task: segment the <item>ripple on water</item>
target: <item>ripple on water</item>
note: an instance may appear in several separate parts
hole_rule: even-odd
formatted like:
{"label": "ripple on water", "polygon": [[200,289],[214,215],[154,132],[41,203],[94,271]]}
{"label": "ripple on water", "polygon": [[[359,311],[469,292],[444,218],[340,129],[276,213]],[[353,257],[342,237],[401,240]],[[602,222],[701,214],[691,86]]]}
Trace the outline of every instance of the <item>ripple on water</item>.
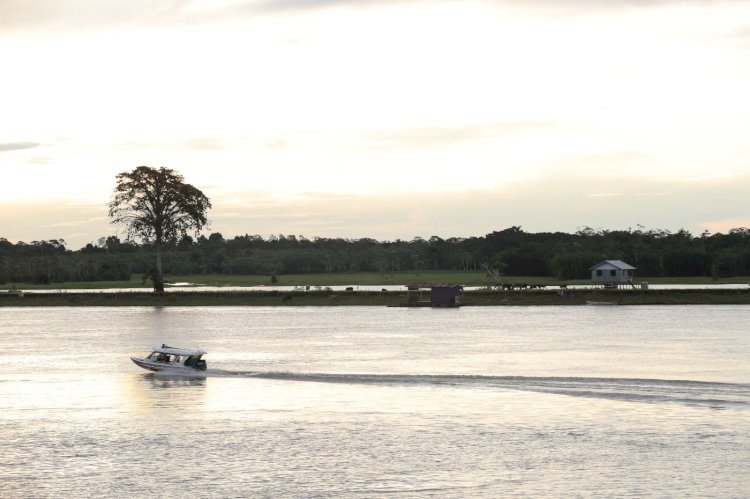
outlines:
{"label": "ripple on water", "polygon": [[[197,490],[204,497],[374,497],[525,497],[602,496],[741,497],[750,488],[745,467],[750,458],[749,359],[745,325],[750,322],[750,307],[636,307],[616,311],[618,320],[603,329],[602,310],[539,307],[469,310],[436,314],[428,310],[387,310],[368,307],[292,310],[219,307],[215,309],[69,309],[9,310],[0,327],[0,349],[8,359],[0,384],[0,497],[182,497]],[[197,380],[143,375],[127,357],[160,342],[206,348],[211,371]]]}

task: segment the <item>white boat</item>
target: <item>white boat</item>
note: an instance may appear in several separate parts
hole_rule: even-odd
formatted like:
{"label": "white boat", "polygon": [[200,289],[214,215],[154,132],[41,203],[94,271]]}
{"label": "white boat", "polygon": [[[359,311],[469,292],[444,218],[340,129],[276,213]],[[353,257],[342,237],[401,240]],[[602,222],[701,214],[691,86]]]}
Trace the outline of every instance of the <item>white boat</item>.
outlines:
{"label": "white boat", "polygon": [[130,357],[133,362],[140,367],[153,372],[186,373],[193,373],[205,371],[207,367],[206,361],[200,358],[208,352],[201,350],[195,350],[172,347],[162,344],[161,347],[153,347],[151,353],[145,357]]}

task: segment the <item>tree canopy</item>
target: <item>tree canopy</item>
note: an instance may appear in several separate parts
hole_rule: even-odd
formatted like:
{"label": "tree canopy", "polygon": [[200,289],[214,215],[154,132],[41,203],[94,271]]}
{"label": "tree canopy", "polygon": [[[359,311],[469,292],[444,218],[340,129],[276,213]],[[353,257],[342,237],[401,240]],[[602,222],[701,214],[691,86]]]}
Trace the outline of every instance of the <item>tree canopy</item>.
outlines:
{"label": "tree canopy", "polygon": [[156,266],[152,273],[155,291],[163,293],[162,248],[164,244],[173,242],[193,231],[197,235],[207,223],[207,212],[211,207],[210,200],[197,188],[185,182],[183,176],[175,171],[165,167],[156,168],[140,166],[131,171],[119,173],[116,177],[117,181],[113,198],[109,205],[109,215],[112,219],[112,223],[126,226],[129,238],[138,237],[145,242],[153,242],[156,249]]}
{"label": "tree canopy", "polygon": [[[589,267],[605,259],[619,259],[637,267],[636,277],[672,277],[709,276],[719,278],[750,275],[750,228],[736,228],[723,233],[692,235],[686,230],[675,232],[664,230],[608,230],[584,228],[575,233],[528,233],[517,226],[477,237],[462,238],[456,237],[385,241],[369,239],[317,238],[279,234],[271,236],[245,235],[226,237],[218,232],[194,238],[189,235],[164,242],[164,272],[171,275],[210,274],[256,275],[361,272],[394,272],[410,270],[481,270],[483,264],[500,269],[508,276],[537,276],[561,280],[590,278]],[[56,240],[12,243],[0,237],[0,282],[48,283],[66,281],[105,281],[128,280],[132,274],[147,274],[152,267],[156,244],[153,238],[140,244],[109,235],[76,251],[66,250],[64,241]]]}

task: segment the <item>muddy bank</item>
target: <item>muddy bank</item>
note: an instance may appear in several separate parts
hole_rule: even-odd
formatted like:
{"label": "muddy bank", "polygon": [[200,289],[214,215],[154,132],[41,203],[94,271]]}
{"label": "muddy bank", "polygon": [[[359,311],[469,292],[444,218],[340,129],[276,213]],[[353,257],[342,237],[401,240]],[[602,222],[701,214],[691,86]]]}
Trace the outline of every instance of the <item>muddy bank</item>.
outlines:
{"label": "muddy bank", "polygon": [[[405,301],[405,292],[360,292],[303,291],[285,292],[236,291],[228,290],[219,292],[171,292],[160,295],[149,292],[102,293],[98,292],[56,293],[0,293],[0,306],[394,306],[403,305]],[[461,296],[461,306],[554,305],[637,305],[660,304],[750,304],[750,290],[719,289],[715,290],[587,290],[551,290],[503,291],[488,290],[468,291]]]}

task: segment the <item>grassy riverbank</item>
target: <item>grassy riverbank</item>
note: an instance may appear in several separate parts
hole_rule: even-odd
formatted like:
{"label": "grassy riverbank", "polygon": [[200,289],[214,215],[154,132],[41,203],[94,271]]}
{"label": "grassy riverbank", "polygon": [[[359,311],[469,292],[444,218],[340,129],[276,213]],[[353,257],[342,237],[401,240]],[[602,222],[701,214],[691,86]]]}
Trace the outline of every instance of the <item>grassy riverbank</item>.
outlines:
{"label": "grassy riverbank", "polygon": [[[398,306],[405,301],[405,292],[328,292],[324,291],[270,292],[225,291],[221,292],[172,292],[161,295],[141,292],[124,292],[102,293],[94,292],[20,293],[0,293],[0,306],[207,306],[375,306]],[[590,302],[624,305],[673,304],[750,304],[750,288],[739,290],[597,290],[586,289],[561,291],[547,290],[519,291],[502,291],[486,290],[465,292],[461,299],[463,306],[554,305],[585,305]]]}
{"label": "grassy riverbank", "polygon": [[[383,273],[347,273],[278,275],[275,285],[286,286],[362,286],[366,285],[385,286],[402,285],[415,282],[454,283],[466,286],[483,286],[495,283],[484,271],[424,271],[416,272],[402,271]],[[266,275],[213,275],[170,275],[164,276],[168,285],[178,283],[191,286],[213,286],[226,287],[267,286],[272,285],[271,278]],[[98,281],[53,283],[44,285],[34,285],[26,283],[8,283],[0,284],[0,290],[19,289],[36,290],[63,289],[128,289],[150,287],[150,281],[144,282],[141,276],[133,276],[129,281]],[[645,282],[652,284],[673,284],[677,285],[696,284],[745,284],[750,282],[750,276],[737,277],[714,280],[709,277],[699,276],[676,278],[644,277],[636,279],[636,283]],[[551,277],[527,276],[504,276],[504,282],[555,285],[561,283],[558,279]],[[575,285],[589,285],[591,280],[566,280],[564,284]]]}

